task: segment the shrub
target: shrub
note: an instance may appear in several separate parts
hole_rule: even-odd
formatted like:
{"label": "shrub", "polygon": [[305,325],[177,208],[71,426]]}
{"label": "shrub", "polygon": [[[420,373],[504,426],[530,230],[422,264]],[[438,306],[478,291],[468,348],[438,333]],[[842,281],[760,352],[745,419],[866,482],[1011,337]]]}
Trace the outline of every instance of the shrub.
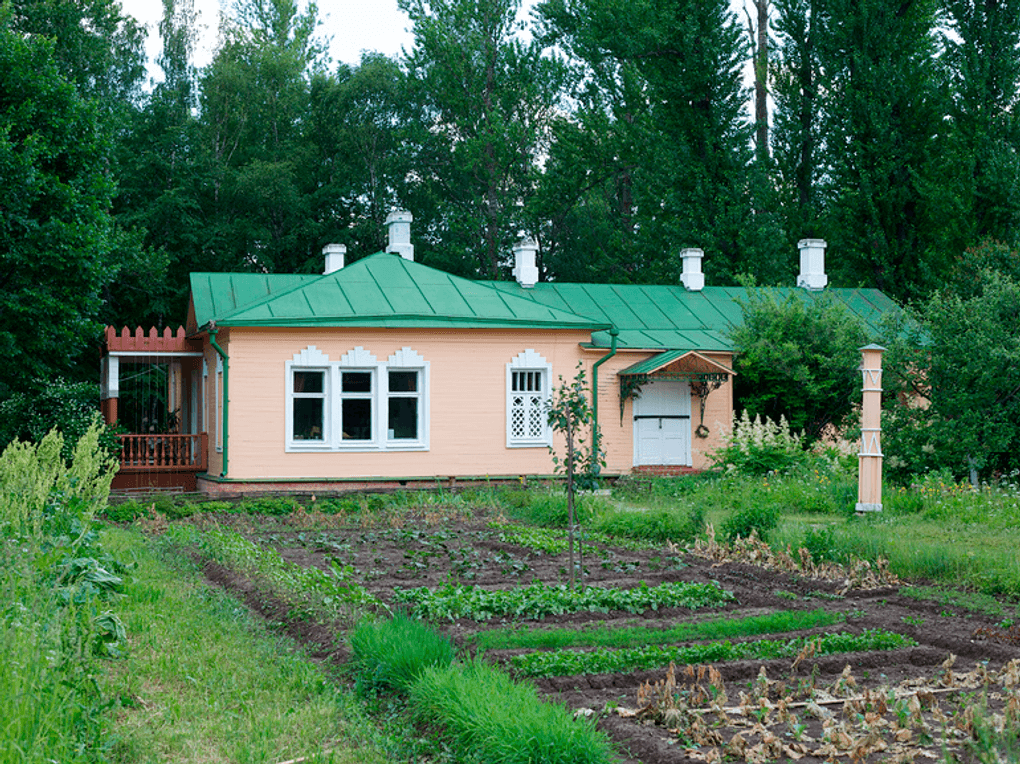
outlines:
{"label": "shrub", "polygon": [[766,540],[770,532],[777,527],[779,519],[779,510],[775,505],[762,503],[742,507],[734,511],[724,522],[721,529],[724,536],[727,540],[731,541],[737,537],[748,538],[752,531],[756,531],[759,538]]}
{"label": "shrub", "polygon": [[[0,402],[0,451],[14,440],[38,443],[52,430],[57,429],[63,436],[62,455],[65,461],[71,462],[75,445],[98,419],[99,386],[91,383],[71,383],[61,379],[46,383],[36,394],[17,392]],[[97,443],[104,454],[119,455],[120,445],[115,430],[99,422],[97,426]]]}
{"label": "shrub", "polygon": [[757,415],[752,422],[746,408],[738,420],[734,414],[732,430],[724,447],[712,455],[713,462],[730,472],[751,476],[785,472],[798,465],[805,463],[807,456],[802,447],[802,437],[791,431],[785,419],[781,417],[777,424],[767,417],[763,420]]}
{"label": "shrub", "polygon": [[428,627],[420,621],[414,620],[401,613],[389,620],[374,623],[363,620],[350,636],[358,691],[362,693],[379,690],[406,691],[412,682],[417,679],[427,667],[447,667],[455,657],[452,641]]}
{"label": "shrub", "polygon": [[454,740],[461,751],[483,761],[505,764],[608,764],[612,759],[607,739],[589,723],[575,720],[563,705],[540,702],[532,687],[515,682],[505,673],[480,662],[427,669],[410,688],[411,706],[420,722],[441,725]]}

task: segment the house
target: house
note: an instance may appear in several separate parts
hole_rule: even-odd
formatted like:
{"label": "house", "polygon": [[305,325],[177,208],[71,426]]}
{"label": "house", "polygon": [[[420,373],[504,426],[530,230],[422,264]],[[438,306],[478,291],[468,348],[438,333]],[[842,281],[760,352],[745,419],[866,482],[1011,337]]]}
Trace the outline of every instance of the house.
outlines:
{"label": "house", "polygon": [[[700,250],[684,250],[682,284],[661,286],[538,283],[534,242],[522,241],[514,249],[514,282],[468,281],[413,261],[409,213],[391,214],[388,249],[345,266],[342,245],[326,246],[324,274],[194,273],[186,331],[155,341],[143,348],[109,342],[104,372],[104,411],[115,409],[115,359],[161,358],[170,363],[170,407],[179,410],[179,444],[142,437],[124,469],[152,482],[157,452],[186,463],[198,489],[211,493],[263,490],[329,491],[383,484],[410,485],[551,475],[554,471],[549,446],[560,447],[546,420],[545,405],[555,387],[584,367],[593,390],[608,475],[703,469],[719,445],[733,413],[731,325],[740,321],[742,288],[704,286]],[[828,293],[873,326],[895,304],[876,289],[828,289]],[[823,241],[802,241],[801,287],[792,290],[814,300],[825,286]]]}

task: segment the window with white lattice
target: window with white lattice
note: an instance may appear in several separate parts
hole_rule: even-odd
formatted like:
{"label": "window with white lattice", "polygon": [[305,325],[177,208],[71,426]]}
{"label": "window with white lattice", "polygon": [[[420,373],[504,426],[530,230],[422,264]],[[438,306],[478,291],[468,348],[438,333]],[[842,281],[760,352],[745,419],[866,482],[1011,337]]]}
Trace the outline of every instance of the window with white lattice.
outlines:
{"label": "window with white lattice", "polygon": [[551,381],[551,364],[539,354],[529,349],[515,357],[507,366],[507,447],[546,447],[551,445],[551,428],[548,423],[548,405]]}

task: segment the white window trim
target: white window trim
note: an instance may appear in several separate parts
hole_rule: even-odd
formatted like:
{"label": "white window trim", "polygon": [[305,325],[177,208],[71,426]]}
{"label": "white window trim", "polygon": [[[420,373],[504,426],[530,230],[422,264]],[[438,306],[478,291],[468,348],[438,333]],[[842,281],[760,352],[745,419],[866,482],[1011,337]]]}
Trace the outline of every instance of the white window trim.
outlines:
{"label": "white window trim", "polygon": [[542,373],[542,399],[546,402],[550,401],[551,393],[552,365],[542,356],[532,349],[527,349],[512,359],[506,366],[506,448],[530,448],[539,447],[546,448],[552,446],[552,429],[547,420],[544,424],[542,437],[536,438],[515,438],[512,433],[513,394],[512,385],[513,372],[518,371],[536,371]]}
{"label": "white window trim", "polygon": [[[389,357],[388,362],[381,362],[365,348],[358,346],[344,354],[339,361],[331,361],[325,353],[310,345],[285,362],[285,452],[363,452],[428,450],[430,442],[429,431],[430,414],[429,403],[429,363],[411,348],[405,347]],[[304,371],[325,371],[324,437],[322,441],[302,441],[293,439],[293,372]],[[419,394],[419,439],[388,439],[388,372],[390,370],[419,370],[420,389]],[[371,410],[372,422],[372,438],[368,440],[343,440],[340,420],[342,407],[341,376],[342,372],[370,372],[372,374]]]}
{"label": "white window trim", "polygon": [[[389,377],[388,373],[383,374],[381,398],[387,405],[380,407],[385,409],[387,421],[381,423],[384,429],[386,450],[408,451],[413,450],[428,450],[430,442],[429,421],[430,423],[429,364],[421,355],[409,347],[405,347],[388,358],[385,370],[414,371],[419,372],[419,388],[417,396],[419,402],[418,413],[418,439],[389,439],[388,434],[388,423]],[[411,397],[402,393],[400,397]]]}

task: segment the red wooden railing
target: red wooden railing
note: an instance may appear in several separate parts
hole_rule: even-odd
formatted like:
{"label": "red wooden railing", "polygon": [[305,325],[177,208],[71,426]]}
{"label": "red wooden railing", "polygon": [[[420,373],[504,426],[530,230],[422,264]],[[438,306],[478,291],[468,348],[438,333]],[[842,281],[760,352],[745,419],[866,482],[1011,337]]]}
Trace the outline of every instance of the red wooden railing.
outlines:
{"label": "red wooden railing", "polygon": [[121,471],[190,471],[201,472],[207,469],[207,458],[208,436],[205,432],[196,434],[129,434],[119,435],[122,445],[122,451],[120,457]]}

